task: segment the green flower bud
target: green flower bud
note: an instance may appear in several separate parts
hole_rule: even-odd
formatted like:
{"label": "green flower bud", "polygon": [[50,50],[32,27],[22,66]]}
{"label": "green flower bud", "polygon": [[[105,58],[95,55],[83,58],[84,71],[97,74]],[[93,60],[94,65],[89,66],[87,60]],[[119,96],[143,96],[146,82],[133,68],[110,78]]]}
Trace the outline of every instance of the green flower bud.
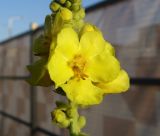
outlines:
{"label": "green flower bud", "polygon": [[50,7],[50,9],[54,12],[58,11],[61,6],[59,6],[61,5],[56,2],[51,2]]}
{"label": "green flower bud", "polygon": [[70,121],[68,120],[66,120],[61,123],[61,127],[66,128],[70,125]]}
{"label": "green flower bud", "polygon": [[66,1],[65,6],[65,7],[70,8],[72,4],[71,3],[70,1]]}
{"label": "green flower bud", "polygon": [[60,0],[60,3],[63,4],[67,1],[65,0]]}
{"label": "green flower bud", "polygon": [[79,11],[79,14],[81,18],[84,18],[85,16],[85,11],[82,7]]}
{"label": "green flower bud", "polygon": [[74,4],[72,4],[71,9],[74,11],[78,11],[80,9],[80,5],[76,3]]}
{"label": "green flower bud", "polygon": [[64,113],[65,112],[59,111],[58,110],[55,114],[56,116],[55,117],[57,121],[58,122],[63,123],[61,122],[65,121],[66,117]]}
{"label": "green flower bud", "polygon": [[61,8],[61,9],[60,13],[62,18],[64,21],[68,21],[72,19],[73,15],[71,11],[69,9],[65,8]]}
{"label": "green flower bud", "polygon": [[82,29],[81,32],[81,34],[84,34],[86,32],[96,31],[95,30],[93,26],[89,24],[85,24]]}
{"label": "green flower bud", "polygon": [[75,28],[76,28],[80,31],[84,24],[84,20],[80,19],[82,20],[75,21]]}
{"label": "green flower bud", "polygon": [[64,112],[59,109],[54,110],[56,111],[51,112],[51,114],[53,122],[57,123],[59,126],[64,128],[68,127],[70,123],[69,118],[68,120]]}
{"label": "green flower bud", "polygon": [[79,127],[82,128],[86,125],[86,120],[84,116],[80,116],[78,120]]}
{"label": "green flower bud", "polygon": [[66,117],[67,116],[63,113],[65,112],[61,112],[63,111],[56,109],[58,110],[56,110],[52,112],[51,111],[52,120],[57,122],[60,123],[64,121]]}
{"label": "green flower bud", "polygon": [[76,114],[78,114],[76,109],[72,108],[71,108],[67,110],[67,113],[68,117],[72,118],[76,116],[78,115]]}
{"label": "green flower bud", "polygon": [[79,20],[81,18],[79,14],[80,13],[75,13],[73,18],[76,20]]}

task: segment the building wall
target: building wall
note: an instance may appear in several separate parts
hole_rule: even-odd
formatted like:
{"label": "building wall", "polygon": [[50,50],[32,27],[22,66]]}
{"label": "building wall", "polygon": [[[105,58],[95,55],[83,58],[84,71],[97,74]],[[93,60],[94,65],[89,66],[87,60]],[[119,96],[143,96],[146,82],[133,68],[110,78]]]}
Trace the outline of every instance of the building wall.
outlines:
{"label": "building wall", "polygon": [[[25,67],[25,65],[29,64],[29,59],[30,46],[29,48],[30,42],[30,35],[26,35],[19,38],[14,39],[8,42],[4,42],[4,43],[0,45],[0,111],[4,110],[3,111],[14,116],[24,120],[28,122],[30,121],[30,86],[23,80],[17,79],[19,78],[28,76],[28,73]],[[28,136],[30,132],[28,128],[7,118],[1,117],[0,124],[0,135],[9,136],[13,135],[14,136],[19,136],[21,135]],[[10,79],[7,77],[11,77]]]}
{"label": "building wall", "polygon": [[[105,5],[87,12],[87,16],[86,20],[98,26],[103,32],[105,39],[112,43],[116,50],[116,54],[120,61],[123,68],[126,69],[131,77],[146,78],[160,78],[160,53],[159,55],[160,47],[160,0],[126,0],[113,5]],[[116,135],[125,136],[160,136],[160,118],[159,116],[160,112],[159,108],[160,104],[160,86],[148,86],[132,85],[129,91],[123,94],[107,95],[101,104],[81,111],[87,118],[87,127],[83,130],[87,132],[92,136],[118,136]],[[8,113],[27,121],[31,121],[30,112],[30,87],[24,80],[2,79],[0,77],[0,110],[3,110]],[[30,35],[25,35],[21,37],[4,43],[0,47],[0,76],[18,76],[22,77],[28,76],[25,66],[29,64],[30,44]],[[35,125],[57,134],[66,136],[68,135],[66,130],[60,129],[53,125],[51,121],[50,113],[55,106],[53,103],[55,99],[63,99],[53,93],[51,88],[36,87],[35,90],[35,121],[34,119]],[[0,136],[3,132],[3,136],[28,136],[30,132],[28,128],[13,121],[5,118],[0,115]],[[48,136],[41,133],[37,133],[37,136]],[[34,35],[35,37],[39,32],[38,30]]]}

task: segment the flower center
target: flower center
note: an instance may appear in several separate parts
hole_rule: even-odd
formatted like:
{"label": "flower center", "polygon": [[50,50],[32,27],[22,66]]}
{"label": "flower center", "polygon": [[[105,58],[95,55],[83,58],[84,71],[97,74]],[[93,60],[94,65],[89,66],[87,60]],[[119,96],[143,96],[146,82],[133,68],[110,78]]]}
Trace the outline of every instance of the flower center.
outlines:
{"label": "flower center", "polygon": [[75,78],[76,76],[79,80],[79,78],[85,79],[87,76],[88,75],[84,74],[84,69],[86,64],[86,60],[81,56],[83,55],[75,55],[75,56],[71,62],[70,61],[69,66],[71,66],[71,67],[74,72]]}

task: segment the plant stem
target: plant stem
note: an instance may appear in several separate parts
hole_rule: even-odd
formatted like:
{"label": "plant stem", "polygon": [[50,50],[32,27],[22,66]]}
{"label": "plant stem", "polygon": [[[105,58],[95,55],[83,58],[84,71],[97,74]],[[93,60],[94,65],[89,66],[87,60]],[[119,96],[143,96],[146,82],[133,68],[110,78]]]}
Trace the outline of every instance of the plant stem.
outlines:
{"label": "plant stem", "polygon": [[70,136],[79,136],[80,132],[80,127],[78,121],[79,117],[78,110],[78,106],[76,104],[72,103],[70,103],[71,107],[71,116],[72,116],[71,120],[71,124],[69,129],[70,133]]}

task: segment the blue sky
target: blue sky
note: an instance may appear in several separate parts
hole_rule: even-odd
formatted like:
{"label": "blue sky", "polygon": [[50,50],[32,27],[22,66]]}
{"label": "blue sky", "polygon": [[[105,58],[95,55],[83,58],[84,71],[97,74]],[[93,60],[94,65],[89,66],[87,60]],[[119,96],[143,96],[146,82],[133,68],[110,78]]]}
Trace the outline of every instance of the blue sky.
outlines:
{"label": "blue sky", "polygon": [[[31,23],[32,22],[36,22],[40,25],[42,25],[44,23],[44,19],[46,15],[51,13],[48,6],[51,1],[52,0],[1,0],[0,3],[0,41],[2,41],[8,38],[8,20],[10,17],[17,16],[21,16],[22,18],[23,19],[14,21],[12,33],[12,36],[22,33],[28,30]],[[83,4],[85,8],[86,7],[97,2],[104,1],[102,0],[83,0]]]}

